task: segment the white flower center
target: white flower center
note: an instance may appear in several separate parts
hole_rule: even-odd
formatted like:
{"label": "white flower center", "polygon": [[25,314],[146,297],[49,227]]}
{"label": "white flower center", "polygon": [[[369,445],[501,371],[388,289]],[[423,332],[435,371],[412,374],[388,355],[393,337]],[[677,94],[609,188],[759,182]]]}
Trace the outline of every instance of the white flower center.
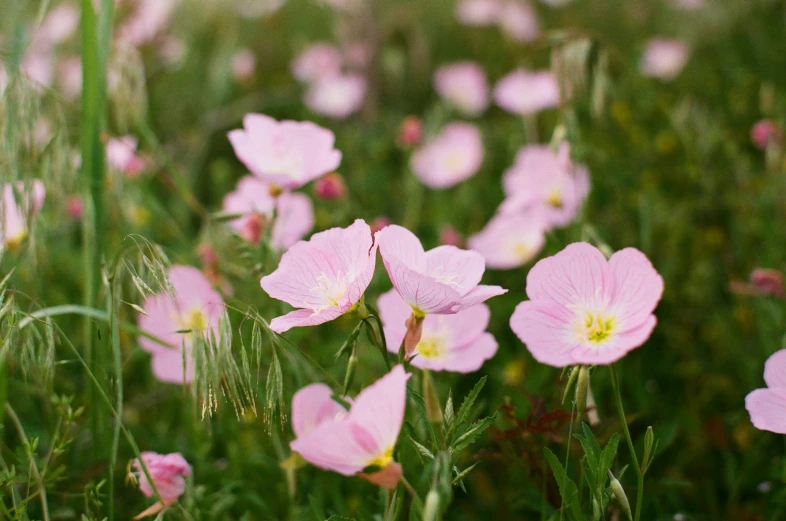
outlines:
{"label": "white flower center", "polygon": [[330,278],[323,271],[317,279],[317,286],[311,288],[311,292],[315,293],[321,297],[321,306],[314,311],[318,312],[333,307],[337,307],[341,306],[341,301],[345,296],[349,286],[356,276],[354,270],[351,270],[345,274],[340,270],[336,273],[335,278]]}

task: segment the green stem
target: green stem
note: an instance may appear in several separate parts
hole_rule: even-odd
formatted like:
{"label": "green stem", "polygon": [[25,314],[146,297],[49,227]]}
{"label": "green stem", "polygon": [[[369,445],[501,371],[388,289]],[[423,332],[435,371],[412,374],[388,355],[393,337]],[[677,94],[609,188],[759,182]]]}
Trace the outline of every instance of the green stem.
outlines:
{"label": "green stem", "polygon": [[97,379],[90,369],[86,361],[68,338],[60,327],[53,323],[68,347],[86,371],[89,380],[95,388],[98,395],[104,403],[117,423],[124,436],[127,440],[133,451],[135,456],[139,462],[143,472],[153,490],[155,499],[165,504],[158,490],[156,483],[152,478],[134,438],[124,425],[121,418],[115,409],[110,399]]}
{"label": "green stem", "polygon": [[[98,24],[92,0],[81,0],[82,63],[83,71],[81,141],[83,189],[87,203],[84,224],[84,263],[85,275],[84,302],[87,307],[96,307],[101,281],[101,265],[104,246],[104,188],[105,180],[103,147],[101,140],[105,110],[105,63],[99,53]],[[102,350],[96,348],[92,320],[88,317],[85,321],[85,357],[88,365],[94,375],[102,366]],[[103,425],[96,408],[91,406],[90,410],[90,424],[94,442],[93,449],[95,454],[100,451],[103,432]],[[95,400],[95,389],[88,392],[90,405]]]}
{"label": "green stem", "polygon": [[[577,406],[576,400],[574,398],[571,412],[568,436],[566,446],[566,452],[564,465],[565,475],[560,486],[560,490],[567,490],[568,470],[571,443],[575,417],[576,416]],[[564,513],[564,497],[560,494],[561,499],[560,510],[560,521],[562,521]]]}
{"label": "green stem", "polygon": [[[363,319],[370,337],[372,341],[379,350],[382,356],[388,371],[391,371],[391,365],[385,337],[381,322],[378,316],[374,314],[370,314],[368,318]],[[373,326],[369,321],[369,318],[373,318],[378,324],[380,335],[377,334]]]}
{"label": "green stem", "polygon": [[[114,366],[114,375],[117,388],[116,409],[118,417],[122,417],[124,396],[123,391],[122,356],[119,333],[117,310],[115,306],[114,295],[114,280],[113,278],[108,281],[107,287],[108,291],[107,305],[110,318],[110,329]],[[117,419],[113,428],[112,446],[110,456],[109,483],[110,492],[109,497],[109,521],[114,521],[114,493],[115,489],[114,484],[114,478],[120,439],[120,423]]]}
{"label": "green stem", "polygon": [[[42,309],[30,314],[20,321],[19,326],[20,329],[25,327],[35,320],[39,320],[44,318],[68,314],[75,314],[100,320],[106,322],[110,322],[110,314],[99,309],[78,305],[62,305]],[[127,322],[119,322],[119,327],[131,333],[139,336],[143,336],[163,346],[171,347],[168,342],[144,331],[135,325]]]}
{"label": "green stem", "polygon": [[46,491],[39,471],[28,439],[21,423],[18,417],[10,404],[5,403],[5,411],[15,426],[19,436],[24,444],[25,450],[30,462],[34,477],[39,488],[42,511],[43,521],[50,521]]}
{"label": "green stem", "polygon": [[636,453],[635,449],[628,427],[623,407],[621,395],[615,371],[614,365],[610,363],[609,367],[612,385],[615,394],[616,404],[622,425],[624,434],[630,453],[637,478],[637,486],[636,503],[634,521],[639,521],[641,512],[643,496],[644,477]]}

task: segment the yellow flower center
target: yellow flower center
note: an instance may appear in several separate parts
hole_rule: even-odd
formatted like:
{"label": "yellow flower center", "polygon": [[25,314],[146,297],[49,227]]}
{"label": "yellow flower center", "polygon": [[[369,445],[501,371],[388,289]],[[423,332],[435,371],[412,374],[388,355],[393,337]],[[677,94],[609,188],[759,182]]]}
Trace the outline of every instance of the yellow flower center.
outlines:
{"label": "yellow flower center", "polygon": [[432,359],[439,358],[445,353],[445,339],[441,337],[427,337],[423,336],[416,347],[416,351],[421,357]]}
{"label": "yellow flower center", "polygon": [[21,245],[27,237],[27,231],[23,230],[15,236],[7,237],[5,241],[5,246],[10,250],[14,251],[18,250]]}
{"label": "yellow flower center", "polygon": [[187,329],[193,332],[197,332],[205,330],[207,326],[207,318],[201,309],[196,308],[192,310],[182,319],[183,329]]}
{"label": "yellow flower center", "polygon": [[382,453],[369,462],[367,466],[375,466],[381,469],[383,469],[393,462],[393,447],[391,446]]}
{"label": "yellow flower center", "polygon": [[546,200],[548,204],[556,208],[561,208],[563,205],[563,199],[559,189],[555,188],[549,194]]}
{"label": "yellow flower center", "polygon": [[597,344],[606,341],[612,334],[615,328],[615,322],[614,317],[597,314],[587,313],[584,320],[583,336],[586,341]]}
{"label": "yellow flower center", "polygon": [[323,310],[332,307],[339,307],[343,298],[346,294],[349,284],[354,278],[354,273],[350,272],[345,275],[340,270],[334,279],[329,278],[324,272],[317,279],[318,285],[312,288],[311,291],[318,294],[322,297],[322,305],[317,311]]}

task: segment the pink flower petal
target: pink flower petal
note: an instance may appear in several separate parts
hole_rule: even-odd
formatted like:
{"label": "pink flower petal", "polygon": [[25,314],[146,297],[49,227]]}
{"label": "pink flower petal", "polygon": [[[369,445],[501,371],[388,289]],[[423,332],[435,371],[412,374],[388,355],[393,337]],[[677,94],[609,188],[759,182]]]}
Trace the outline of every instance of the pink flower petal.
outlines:
{"label": "pink flower petal", "polygon": [[764,379],[769,388],[776,389],[786,389],[786,349],[777,352],[770,356],[765,363],[764,374]]}
{"label": "pink flower petal", "polygon": [[612,294],[614,288],[605,257],[598,249],[586,243],[573,243],[554,256],[539,261],[529,272],[527,278],[527,293],[530,299],[548,301],[562,305],[597,304],[608,302]]}
{"label": "pink flower petal", "polygon": [[786,434],[786,390],[782,389],[757,389],[748,394],[745,400],[745,405],[750,415],[751,421],[757,429],[769,431],[781,434]]}
{"label": "pink flower petal", "polygon": [[663,279],[657,272],[647,257],[641,252],[633,248],[626,248],[613,254],[608,263],[614,283],[614,291],[612,299],[612,305],[616,310],[621,322],[620,327],[624,328],[626,324],[633,324],[635,328],[644,321],[652,314],[661,298],[664,287]]}
{"label": "pink flower petal", "polygon": [[292,404],[292,425],[294,433],[298,437],[304,436],[326,421],[331,420],[347,412],[344,408],[332,399],[333,392],[327,385],[318,383],[306,386],[295,393]]}
{"label": "pink flower petal", "polygon": [[347,420],[359,425],[363,425],[377,451],[383,451],[393,447],[398,437],[403,421],[406,403],[406,384],[411,375],[405,372],[403,366],[397,365],[390,372],[362,391],[355,399]]}
{"label": "pink flower petal", "polygon": [[549,302],[536,302],[531,300],[520,303],[516,308],[510,320],[511,328],[538,362],[557,367],[564,367],[575,363],[571,353],[579,346],[579,342],[575,339],[571,326],[573,315],[561,305]]}

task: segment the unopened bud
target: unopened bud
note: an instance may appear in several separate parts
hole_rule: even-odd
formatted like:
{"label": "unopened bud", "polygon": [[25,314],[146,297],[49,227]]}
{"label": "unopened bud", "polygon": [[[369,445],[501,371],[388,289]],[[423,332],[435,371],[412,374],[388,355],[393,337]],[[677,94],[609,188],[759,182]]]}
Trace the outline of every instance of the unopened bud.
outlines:
{"label": "unopened bud", "polygon": [[434,490],[430,490],[427,495],[423,512],[423,521],[435,521],[438,517],[440,506],[440,498],[438,492]]}
{"label": "unopened bud", "polygon": [[653,452],[654,442],[654,432],[652,426],[648,426],[645,436],[644,445],[644,450],[641,471],[643,474],[647,469],[651,461],[654,456]]}
{"label": "unopened bud", "polygon": [[574,366],[570,373],[565,389],[562,400],[563,405],[565,403],[570,392],[573,388],[578,377],[581,366]]}
{"label": "unopened bud", "polygon": [[421,339],[424,319],[424,316],[416,315],[414,312],[406,322],[407,330],[404,339],[404,346],[407,360],[411,357]]}
{"label": "unopened bud", "polygon": [[325,200],[335,200],[344,199],[347,194],[347,189],[342,176],[335,172],[331,172],[317,180],[314,187],[315,195],[319,198]]}
{"label": "unopened bud", "polygon": [[587,395],[590,383],[590,371],[588,366],[581,366],[578,376],[576,387],[576,393],[575,397],[576,403],[576,408],[580,415],[584,411],[586,407]]}
{"label": "unopened bud", "polygon": [[400,147],[405,148],[409,148],[418,144],[422,137],[422,124],[420,119],[415,116],[409,116],[402,121],[398,134],[397,141]]}
{"label": "unopened bud", "polygon": [[423,391],[427,414],[429,421],[433,424],[441,424],[443,421],[443,414],[440,405],[438,394],[433,381],[428,371],[423,371]]}
{"label": "unopened bud", "polygon": [[617,501],[625,512],[629,520],[632,520],[632,514],[629,501],[620,482],[613,475],[609,469],[608,473],[610,477],[610,486],[613,493]]}
{"label": "unopened bud", "polygon": [[356,369],[358,362],[358,357],[354,348],[348,360],[344,383],[343,391],[342,395],[346,396],[353,382]]}

